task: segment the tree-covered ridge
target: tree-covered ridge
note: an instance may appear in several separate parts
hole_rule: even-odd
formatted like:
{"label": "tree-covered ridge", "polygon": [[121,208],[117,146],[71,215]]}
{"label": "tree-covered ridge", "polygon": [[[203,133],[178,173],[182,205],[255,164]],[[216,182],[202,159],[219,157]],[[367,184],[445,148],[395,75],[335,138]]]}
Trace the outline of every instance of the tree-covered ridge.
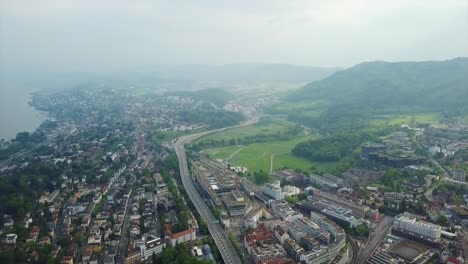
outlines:
{"label": "tree-covered ridge", "polygon": [[360,109],[365,108],[381,112],[398,109],[459,109],[467,110],[466,98],[468,98],[468,58],[457,58],[452,60],[442,61],[412,62],[401,62],[393,63],[380,61],[363,63],[342,71],[337,72],[323,80],[311,83],[289,95],[288,100],[298,101],[314,99],[329,100],[333,106],[343,106]]}

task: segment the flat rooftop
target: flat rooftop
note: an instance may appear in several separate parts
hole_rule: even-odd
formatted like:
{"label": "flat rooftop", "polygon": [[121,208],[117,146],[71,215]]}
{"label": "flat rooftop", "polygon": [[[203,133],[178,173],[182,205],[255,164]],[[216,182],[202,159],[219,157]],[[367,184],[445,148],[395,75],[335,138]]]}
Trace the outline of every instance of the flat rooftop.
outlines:
{"label": "flat rooftop", "polygon": [[421,244],[417,243],[407,240],[401,240],[392,246],[389,250],[389,252],[402,258],[411,262],[412,261],[420,255],[426,253],[429,249],[429,248]]}

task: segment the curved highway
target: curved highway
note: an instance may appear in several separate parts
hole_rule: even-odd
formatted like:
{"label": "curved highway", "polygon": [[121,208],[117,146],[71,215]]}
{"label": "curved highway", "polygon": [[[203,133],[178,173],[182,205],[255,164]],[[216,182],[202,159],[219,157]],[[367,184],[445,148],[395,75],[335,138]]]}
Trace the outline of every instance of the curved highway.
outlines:
{"label": "curved highway", "polygon": [[200,216],[204,219],[208,226],[208,229],[218,248],[225,263],[241,264],[242,262],[235,250],[224,230],[217,222],[215,217],[205,203],[195,187],[189,172],[187,160],[184,148],[184,144],[210,133],[217,132],[232,128],[250,125],[256,123],[259,118],[255,118],[247,121],[239,125],[225,128],[217,129],[196,134],[185,136],[173,141],[173,146],[179,161],[180,173],[181,179],[184,187]]}

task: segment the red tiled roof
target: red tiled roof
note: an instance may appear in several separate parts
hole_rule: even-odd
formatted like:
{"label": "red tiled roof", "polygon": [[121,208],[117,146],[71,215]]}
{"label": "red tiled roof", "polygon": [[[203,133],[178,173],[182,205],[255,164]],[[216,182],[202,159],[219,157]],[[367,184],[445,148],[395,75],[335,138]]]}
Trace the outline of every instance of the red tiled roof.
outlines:
{"label": "red tiled roof", "polygon": [[171,235],[171,239],[176,239],[180,237],[184,236],[193,232],[195,232],[195,230],[191,228],[186,230],[185,230],[178,233],[173,234]]}
{"label": "red tiled roof", "polygon": [[452,256],[451,255],[448,259],[448,263],[461,264],[461,262],[459,260]]}

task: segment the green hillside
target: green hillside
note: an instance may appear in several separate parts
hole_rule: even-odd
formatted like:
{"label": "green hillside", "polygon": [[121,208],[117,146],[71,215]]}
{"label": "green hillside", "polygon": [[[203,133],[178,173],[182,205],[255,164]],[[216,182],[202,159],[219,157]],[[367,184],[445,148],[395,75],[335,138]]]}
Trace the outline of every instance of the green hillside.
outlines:
{"label": "green hillside", "polygon": [[414,110],[467,110],[468,100],[468,58],[457,58],[452,60],[442,61],[412,62],[372,62],[362,63],[348,69],[334,73],[333,75],[320,81],[313,82],[295,91],[288,96],[287,101],[322,100],[328,100],[332,106],[357,109],[365,108],[379,112]]}

